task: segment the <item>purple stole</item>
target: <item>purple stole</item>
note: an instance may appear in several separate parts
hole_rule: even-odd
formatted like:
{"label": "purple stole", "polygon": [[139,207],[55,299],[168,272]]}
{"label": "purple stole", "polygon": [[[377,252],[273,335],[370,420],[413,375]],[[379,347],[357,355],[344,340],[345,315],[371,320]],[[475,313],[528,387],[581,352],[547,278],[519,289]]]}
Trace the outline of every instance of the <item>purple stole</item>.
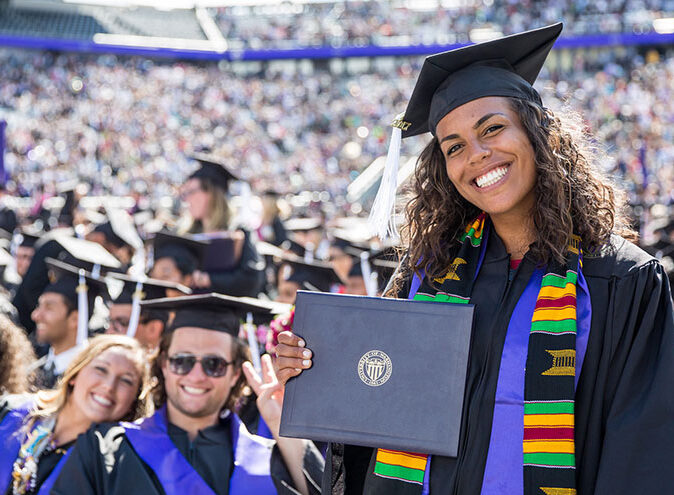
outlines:
{"label": "purple stole", "polygon": [[[215,495],[214,491],[199,475],[184,457],[170,439],[167,429],[166,407],[159,410],[152,416],[137,423],[122,423],[127,438],[140,458],[153,470],[167,495]],[[270,465],[271,449],[253,437],[235,414],[231,414],[230,421],[234,463],[234,468],[230,481],[230,495],[261,495],[277,493],[270,474]]]}
{"label": "purple stole", "polygon": [[[23,425],[26,417],[34,406],[34,402],[28,402],[18,408],[8,412],[0,425],[0,440],[1,444],[0,453],[0,490],[6,490],[12,481],[12,477],[13,465],[18,456],[23,436],[18,434]],[[38,492],[39,495],[48,495],[62,468],[72,449],[68,449],[41,486]]]}

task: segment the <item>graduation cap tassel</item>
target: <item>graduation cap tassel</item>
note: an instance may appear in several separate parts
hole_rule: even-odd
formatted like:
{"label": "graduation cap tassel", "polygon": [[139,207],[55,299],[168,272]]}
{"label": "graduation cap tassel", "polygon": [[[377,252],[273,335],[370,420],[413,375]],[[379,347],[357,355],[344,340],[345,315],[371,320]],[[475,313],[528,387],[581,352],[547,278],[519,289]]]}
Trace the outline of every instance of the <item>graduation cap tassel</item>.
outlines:
{"label": "graduation cap tassel", "polygon": [[253,322],[253,317],[251,312],[248,311],[245,325],[247,334],[247,338],[250,350],[254,368],[258,373],[261,373],[261,364],[259,348],[255,331],[255,326]]}
{"label": "graduation cap tassel", "polygon": [[78,345],[84,343],[88,338],[88,332],[89,312],[87,295],[88,291],[84,270],[80,269],[78,275],[78,284],[77,288],[78,302],[78,316],[77,337],[76,341]]}
{"label": "graduation cap tassel", "polygon": [[360,254],[360,259],[361,269],[366,290],[368,296],[376,296],[376,285],[373,284],[372,277],[372,273],[371,266],[369,262],[369,252],[364,252]]}
{"label": "graduation cap tassel", "polygon": [[143,281],[138,281],[136,284],[136,288],[134,293],[132,297],[132,309],[127,330],[127,336],[134,337],[136,333],[138,325],[140,314],[141,308],[140,303],[144,297],[143,288]]}
{"label": "graduation cap tassel", "polygon": [[397,240],[399,238],[395,221],[395,203],[400,156],[400,151],[402,140],[402,132],[405,128],[406,122],[402,121],[402,116],[400,114],[392,124],[393,128],[387,156],[384,170],[379,189],[374,201],[368,220],[371,228],[378,236],[382,240],[390,238]]}

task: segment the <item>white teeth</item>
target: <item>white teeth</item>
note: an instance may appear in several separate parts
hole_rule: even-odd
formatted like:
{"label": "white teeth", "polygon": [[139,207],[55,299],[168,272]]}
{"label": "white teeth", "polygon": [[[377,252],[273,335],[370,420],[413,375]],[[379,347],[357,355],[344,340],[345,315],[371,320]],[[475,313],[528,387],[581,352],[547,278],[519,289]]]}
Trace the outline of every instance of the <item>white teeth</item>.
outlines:
{"label": "white teeth", "polygon": [[475,181],[478,187],[481,188],[489,186],[494,184],[500,180],[501,178],[505,176],[508,170],[508,166],[502,166],[496,168],[481,176],[476,178]]}
{"label": "white teeth", "polygon": [[108,407],[112,405],[112,402],[104,397],[100,396],[96,394],[92,394],[92,397],[94,401],[105,407]]}
{"label": "white teeth", "polygon": [[192,387],[186,386],[181,387],[187,392],[191,394],[200,395],[206,393],[206,389]]}

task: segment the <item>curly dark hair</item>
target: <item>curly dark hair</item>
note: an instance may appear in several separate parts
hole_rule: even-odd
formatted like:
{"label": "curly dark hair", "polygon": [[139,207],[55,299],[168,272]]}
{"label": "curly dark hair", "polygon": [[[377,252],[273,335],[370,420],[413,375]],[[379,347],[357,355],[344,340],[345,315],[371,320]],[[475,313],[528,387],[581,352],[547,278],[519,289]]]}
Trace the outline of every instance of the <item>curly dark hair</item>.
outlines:
{"label": "curly dark hair", "polygon": [[[164,378],[162,369],[162,365],[168,357],[168,350],[171,344],[175,328],[170,328],[162,334],[156,356],[153,360],[151,370],[152,377],[155,381],[153,392],[153,396],[155,408],[160,408],[164,406],[167,399]],[[241,369],[244,362],[251,360],[250,352],[248,346],[240,338],[232,337],[232,365],[236,369]],[[223,407],[223,409],[233,410],[242,396],[247,385],[243,372],[241,372],[238,379],[230,391],[229,397]]]}
{"label": "curly dark hair", "polygon": [[31,368],[36,359],[33,348],[23,329],[14,324],[6,315],[0,313],[0,395],[7,394],[19,394],[27,392],[31,387],[33,378]]}
{"label": "curly dark hair", "polygon": [[[624,210],[624,195],[604,177],[596,165],[598,155],[584,129],[572,123],[563,123],[552,111],[533,102],[515,98],[508,98],[510,106],[518,115],[534,150],[537,173],[535,188],[536,201],[531,214],[535,237],[530,253],[538,263],[545,264],[551,260],[564,261],[567,247],[573,233],[581,237],[584,250],[590,252],[604,245],[613,232],[632,241],[636,241],[636,234],[629,226]],[[413,269],[418,273],[425,272],[429,280],[442,276],[452,261],[458,247],[458,238],[470,221],[477,217],[480,211],[460,195],[448,177],[444,157],[438,140],[435,136],[424,149],[418,159],[411,198],[406,207],[407,223],[402,232],[404,238],[409,244],[407,260],[398,272],[389,295],[394,294]]]}

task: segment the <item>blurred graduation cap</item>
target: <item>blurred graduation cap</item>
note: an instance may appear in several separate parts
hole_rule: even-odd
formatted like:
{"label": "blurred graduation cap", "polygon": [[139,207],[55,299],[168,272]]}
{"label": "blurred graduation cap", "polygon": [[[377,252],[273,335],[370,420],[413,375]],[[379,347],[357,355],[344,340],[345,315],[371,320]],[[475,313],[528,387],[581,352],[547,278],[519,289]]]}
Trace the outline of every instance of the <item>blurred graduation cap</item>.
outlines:
{"label": "blurred graduation cap", "polygon": [[435,133],[437,124],[451,111],[468,102],[487,96],[513,97],[541,104],[541,98],[532,86],[562,29],[562,22],[553,25],[429,56],[425,60],[406,110],[393,121],[393,132],[381,184],[370,215],[371,224],[382,239],[388,236],[397,237],[397,230],[392,221],[400,152],[401,139],[427,132]]}
{"label": "blurred graduation cap", "polygon": [[308,232],[314,230],[318,230],[323,228],[323,220],[319,218],[311,217],[307,218],[293,218],[286,220],[283,224],[286,230],[290,232]]}
{"label": "blurred graduation cap", "polygon": [[135,277],[130,275],[118,273],[111,273],[106,276],[109,290],[111,285],[121,284],[121,289],[118,294],[114,294],[111,299],[113,304],[132,304],[132,310],[126,334],[132,337],[135,336],[140,316],[141,308],[140,304],[144,300],[151,300],[165,298],[167,297],[167,289],[173,289],[187,295],[192,293],[191,289],[183,285],[146,277]]}
{"label": "blurred graduation cap", "polygon": [[153,262],[166,257],[173,259],[176,265],[183,275],[190,274],[200,267],[208,242],[195,240],[189,237],[175,234],[165,231],[157,232],[152,241],[152,253]]}
{"label": "blurred graduation cap", "polygon": [[53,236],[53,239],[59,243],[65,251],[65,253],[60,261],[64,261],[68,263],[91,272],[95,278],[102,271],[109,271],[121,268],[121,262],[104,248],[104,247],[97,243],[74,237],[68,235],[64,233]]}
{"label": "blurred graduation cap", "polygon": [[313,291],[329,292],[332,286],[338,284],[342,285],[345,283],[334,270],[330,263],[319,261],[306,261],[298,257],[287,257],[283,260],[292,267],[292,272],[285,280],[298,283],[300,288]]}
{"label": "blurred graduation cap", "polygon": [[107,210],[107,221],[95,226],[94,231],[103,233],[108,241],[117,247],[129,246],[134,250],[142,249],[143,244],[133,222],[132,218],[126,211],[111,208]]}
{"label": "blurred graduation cap", "polygon": [[195,153],[189,157],[200,164],[200,168],[191,174],[187,179],[197,178],[210,180],[215,184],[225,190],[227,190],[230,181],[242,180],[236,175],[232,171],[227,165],[212,154],[202,153]]}
{"label": "blurred graduation cap", "polygon": [[238,337],[241,320],[245,320],[249,312],[258,322],[270,322],[274,316],[288,310],[290,306],[246,297],[237,297],[214,293],[200,295],[195,295],[141,302],[141,308],[160,309],[176,312],[170,329],[186,327],[192,327],[228,333],[234,337]]}
{"label": "blurred graduation cap", "polygon": [[60,294],[73,304],[78,310],[78,320],[77,341],[78,345],[88,338],[88,326],[89,318],[93,311],[95,299],[99,295],[105,299],[109,298],[106,285],[103,279],[92,276],[91,272],[70,264],[51,258],[47,258],[46,263],[50,271],[50,282],[42,293],[56,293]]}

